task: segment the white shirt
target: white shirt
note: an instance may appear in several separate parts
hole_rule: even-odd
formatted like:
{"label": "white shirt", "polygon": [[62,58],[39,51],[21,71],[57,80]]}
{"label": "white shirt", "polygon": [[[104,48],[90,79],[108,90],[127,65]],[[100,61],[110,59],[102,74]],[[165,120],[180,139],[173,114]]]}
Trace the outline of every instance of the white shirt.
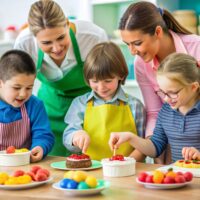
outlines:
{"label": "white shirt", "polygon": [[[108,40],[106,33],[103,29],[94,24],[90,22],[86,21],[85,21],[76,20],[72,22],[75,24],[76,28],[76,37],[80,52],[82,60],[83,61],[84,61],[87,55],[92,48],[97,44]],[[60,67],[58,67],[50,57],[48,54],[44,54],[44,58],[42,68],[41,66],[41,71],[49,81],[55,81],[61,79],[67,73],[76,65],[76,61],[72,46],[70,44],[70,46],[65,58]],[[38,56],[38,49],[39,49],[36,38],[34,36],[30,31],[29,28],[27,28],[21,32],[17,38],[15,42],[14,48],[23,50],[30,54],[36,64],[37,64]],[[40,83],[36,83],[36,87],[38,88]],[[37,93],[36,89],[34,89],[33,93]]]}

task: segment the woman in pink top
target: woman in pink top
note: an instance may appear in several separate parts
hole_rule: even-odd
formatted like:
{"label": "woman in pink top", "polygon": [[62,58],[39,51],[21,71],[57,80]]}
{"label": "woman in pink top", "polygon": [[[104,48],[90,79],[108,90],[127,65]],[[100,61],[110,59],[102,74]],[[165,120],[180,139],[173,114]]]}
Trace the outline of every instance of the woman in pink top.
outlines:
{"label": "woman in pink top", "polygon": [[[200,60],[200,37],[191,33],[179,24],[171,14],[167,10],[156,7],[155,5],[149,2],[138,2],[129,6],[122,17],[119,26],[122,39],[128,46],[131,54],[136,56],[134,63],[136,78],[142,93],[147,113],[146,138],[152,135],[155,126],[157,115],[163,103],[163,101],[157,93],[159,88],[155,77],[155,73],[160,63],[165,57],[174,52],[184,53],[189,54],[199,60]],[[161,163],[169,163],[169,155],[167,159],[157,159],[156,162]]]}

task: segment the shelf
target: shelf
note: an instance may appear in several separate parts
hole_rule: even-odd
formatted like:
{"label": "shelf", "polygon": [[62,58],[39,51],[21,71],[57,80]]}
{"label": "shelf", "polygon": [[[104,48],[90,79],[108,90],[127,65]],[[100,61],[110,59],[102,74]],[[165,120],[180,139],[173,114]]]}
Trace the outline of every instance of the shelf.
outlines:
{"label": "shelf", "polygon": [[99,4],[103,4],[116,3],[130,2],[132,1],[130,0],[92,0],[92,4],[94,5]]}

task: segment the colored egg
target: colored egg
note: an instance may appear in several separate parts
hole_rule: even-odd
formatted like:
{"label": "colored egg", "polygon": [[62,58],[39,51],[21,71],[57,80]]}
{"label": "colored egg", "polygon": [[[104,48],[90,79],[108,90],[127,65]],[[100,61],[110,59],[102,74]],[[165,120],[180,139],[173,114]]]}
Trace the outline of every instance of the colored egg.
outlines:
{"label": "colored egg", "polygon": [[64,178],[72,179],[75,173],[75,171],[69,171],[64,174]]}
{"label": "colored egg", "polygon": [[89,189],[89,186],[84,182],[80,182],[78,185],[78,189],[82,190]]}
{"label": "colored egg", "polygon": [[74,173],[73,180],[77,181],[75,182],[80,182],[85,181],[85,180],[87,176],[87,174],[85,172],[81,171],[77,171]]}
{"label": "colored egg", "polygon": [[67,189],[77,189],[78,185],[78,182],[74,181],[75,180],[71,180],[69,181],[68,181],[67,185]]}
{"label": "colored egg", "polygon": [[95,188],[97,185],[97,179],[95,177],[91,176],[87,176],[86,180],[85,181],[88,186],[92,188]]}
{"label": "colored egg", "polygon": [[71,179],[65,179],[67,178],[61,180],[59,185],[60,185],[61,188],[67,188],[67,185],[70,180]]}

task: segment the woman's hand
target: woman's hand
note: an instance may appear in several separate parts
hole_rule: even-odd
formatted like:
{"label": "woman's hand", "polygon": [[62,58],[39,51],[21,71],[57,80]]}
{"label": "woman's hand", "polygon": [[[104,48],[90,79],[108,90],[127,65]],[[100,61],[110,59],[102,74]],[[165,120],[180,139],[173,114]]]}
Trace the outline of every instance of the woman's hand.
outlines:
{"label": "woman's hand", "polygon": [[81,152],[86,153],[87,150],[89,146],[90,142],[90,138],[88,134],[83,130],[80,130],[76,132],[73,137],[73,145],[78,147],[83,151]]}
{"label": "woman's hand", "polygon": [[31,151],[31,162],[36,162],[40,161],[43,157],[43,151],[42,147],[38,146],[34,147]]}
{"label": "woman's hand", "polygon": [[182,150],[182,155],[185,160],[189,160],[194,159],[200,160],[200,154],[199,150],[195,149],[197,148],[191,147],[184,147]]}
{"label": "woman's hand", "polygon": [[112,151],[113,150],[116,148],[120,148],[119,147],[122,143],[129,142],[130,142],[133,137],[133,134],[130,132],[112,132],[110,136],[109,143],[109,145]]}

